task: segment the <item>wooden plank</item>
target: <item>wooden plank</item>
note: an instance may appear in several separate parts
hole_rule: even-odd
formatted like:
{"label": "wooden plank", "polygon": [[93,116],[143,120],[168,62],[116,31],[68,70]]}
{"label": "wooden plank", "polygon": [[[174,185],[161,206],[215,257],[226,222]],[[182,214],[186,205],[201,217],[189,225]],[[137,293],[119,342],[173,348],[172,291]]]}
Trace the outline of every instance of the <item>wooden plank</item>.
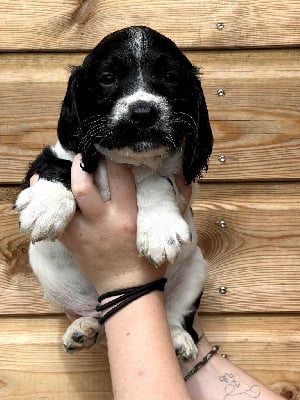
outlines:
{"label": "wooden plank", "polygon": [[[300,123],[299,105],[300,101],[300,54],[299,50],[277,50],[273,51],[233,51],[211,52],[207,51],[187,53],[195,65],[203,68],[202,80],[215,138],[214,152],[211,159],[208,180],[263,180],[298,179],[300,170],[300,160],[298,155]],[[22,180],[28,164],[32,161],[43,146],[55,142],[57,121],[61,102],[65,91],[69,65],[80,64],[85,54],[25,54],[5,54],[0,57],[0,183],[18,183]],[[226,154],[226,163],[219,163],[219,154]],[[221,87],[226,92],[224,97],[217,96],[217,91]]]}
{"label": "wooden plank", "polygon": [[1,318],[0,339],[1,352],[0,359],[0,397],[9,400],[21,399],[30,400],[41,398],[63,400],[71,398],[75,400],[111,400],[112,398],[109,370],[106,353],[101,346],[73,355],[68,355],[62,350],[61,337],[68,324],[66,317],[24,318]]}
{"label": "wooden plank", "polygon": [[43,295],[42,290],[28,263],[28,236],[19,234],[18,223],[18,215],[12,211],[12,206],[19,191],[19,188],[14,188],[0,187],[0,284],[0,297],[4,302],[6,306],[2,305],[2,310],[0,314],[28,314],[32,313],[37,314],[57,313],[59,311],[43,300]]}
{"label": "wooden plank", "polygon": [[228,356],[230,360],[267,385],[272,385],[278,382],[289,382],[298,387],[298,394],[300,390],[300,370],[299,357],[297,354],[299,347],[299,314],[290,315],[276,314],[241,315],[202,315],[201,320],[206,335],[211,343],[220,344],[220,351]]}
{"label": "wooden plank", "polygon": [[[300,285],[299,273],[300,255],[299,241],[300,233],[300,182],[292,184],[236,184],[200,185],[200,192],[193,206],[200,242],[209,265],[209,271],[202,305],[204,310],[208,312],[251,312],[300,311],[299,289]],[[222,287],[228,288],[226,294],[221,294],[219,290]]]}
{"label": "wooden plank", "polygon": [[[76,400],[105,400],[112,399],[111,386],[107,358],[103,347],[97,345],[93,348],[73,355],[64,354],[61,346],[60,339],[69,322],[63,317],[25,317],[1,317],[0,322],[0,343],[1,347],[0,360],[0,397],[9,400],[21,399],[30,400],[38,398],[54,398],[58,400],[69,398]],[[202,315],[201,320],[207,336],[211,342],[220,345],[220,350],[229,356],[231,360],[267,385],[287,381],[296,385],[300,386],[300,348],[299,331],[300,327],[299,316],[284,315],[236,316]]]}
{"label": "wooden plank", "polygon": [[[209,265],[207,281],[201,309],[206,312],[289,312],[300,311],[300,299],[299,295],[300,281],[299,271],[300,257],[299,239],[300,235],[300,182],[295,183],[267,184],[202,184],[193,206],[196,223],[199,235],[199,241]],[[31,313],[42,314],[58,311],[43,301],[41,289],[28,266],[26,257],[27,237],[18,233],[18,216],[10,209],[17,189],[0,187],[0,314],[26,314]],[[227,293],[223,295],[219,293],[219,288],[223,286],[227,288]],[[220,227],[221,221],[225,221],[225,227]]]}
{"label": "wooden plank", "polygon": [[[234,47],[287,46],[300,44],[299,30],[295,29],[295,23],[300,15],[299,4],[297,0],[254,0],[250,2],[246,0],[221,2],[217,0],[206,1],[202,0],[182,0],[179,5],[176,0],[167,1],[153,0],[149,2],[141,2],[137,0],[108,0],[100,2],[95,0],[79,2],[75,0],[56,0],[40,2],[36,0],[21,0],[15,3],[8,0],[2,0],[0,7],[2,26],[0,32],[0,51],[37,50],[68,50],[89,49],[97,43],[99,39],[112,31],[131,25],[148,25],[171,37],[179,46],[187,48]],[[217,29],[217,23],[223,23],[224,29]]]}

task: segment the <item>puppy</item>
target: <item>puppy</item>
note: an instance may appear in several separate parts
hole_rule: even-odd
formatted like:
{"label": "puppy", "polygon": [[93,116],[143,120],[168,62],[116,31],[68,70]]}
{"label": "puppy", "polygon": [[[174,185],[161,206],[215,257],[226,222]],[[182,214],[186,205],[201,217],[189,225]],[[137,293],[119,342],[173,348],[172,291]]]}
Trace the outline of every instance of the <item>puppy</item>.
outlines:
{"label": "puppy", "polygon": [[[105,157],[119,163],[131,164],[136,184],[138,209],[137,224],[137,250],[157,267],[166,261],[171,264],[168,268],[165,301],[170,330],[178,358],[186,360],[197,357],[196,337],[190,326],[197,301],[202,290],[205,274],[205,262],[198,244],[190,206],[182,217],[179,210],[182,199],[175,184],[174,175],[182,170],[187,184],[191,183],[207,169],[208,159],[211,153],[213,140],[205,100],[197,74],[197,70],[170,39],[147,27],[135,26],[117,31],[107,36],[90,52],[81,65],[72,69],[58,124],[58,141],[54,146],[46,148],[31,165],[24,181],[23,188],[16,201],[15,207],[20,214],[20,230],[31,234],[31,243],[29,253],[31,266],[43,286],[46,299],[63,309],[66,313],[81,316],[70,325],[63,338],[64,349],[69,352],[92,345],[103,328],[98,322],[96,311],[98,294],[92,284],[81,273],[64,246],[56,240],[74,215],[76,208],[76,203],[71,190],[70,176],[71,164],[76,153],[82,153],[82,169],[95,174],[95,180],[103,197],[108,200],[110,195],[105,170]],[[39,181],[30,187],[29,180],[34,173],[39,175]]]}

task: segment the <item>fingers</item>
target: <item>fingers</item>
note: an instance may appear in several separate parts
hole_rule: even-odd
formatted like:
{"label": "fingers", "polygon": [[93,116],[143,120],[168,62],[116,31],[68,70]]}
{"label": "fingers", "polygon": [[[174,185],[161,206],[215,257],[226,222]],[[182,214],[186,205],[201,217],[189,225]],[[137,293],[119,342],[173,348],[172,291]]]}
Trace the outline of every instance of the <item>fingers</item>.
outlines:
{"label": "fingers", "polygon": [[136,196],[135,183],[131,169],[127,166],[113,163],[112,161],[106,160],[107,171],[111,201],[107,202],[104,202],[93,180],[93,175],[83,171],[80,165],[81,157],[79,154],[75,156],[72,166],[71,175],[71,181],[72,191],[76,199],[78,205],[82,213],[87,217],[93,217],[98,216],[113,204],[114,210],[123,211],[127,213],[136,212]]}
{"label": "fingers", "polygon": [[122,164],[116,164],[109,160],[106,161],[109,186],[111,197],[115,207],[119,210],[129,212],[131,211],[136,212],[136,190],[135,183],[131,168],[129,166]]}
{"label": "fingers", "polygon": [[87,217],[93,217],[101,214],[104,202],[97,188],[94,183],[93,179],[93,175],[86,172],[81,168],[81,155],[77,154],[73,161],[71,172],[71,183],[72,191],[79,207],[82,213]]}

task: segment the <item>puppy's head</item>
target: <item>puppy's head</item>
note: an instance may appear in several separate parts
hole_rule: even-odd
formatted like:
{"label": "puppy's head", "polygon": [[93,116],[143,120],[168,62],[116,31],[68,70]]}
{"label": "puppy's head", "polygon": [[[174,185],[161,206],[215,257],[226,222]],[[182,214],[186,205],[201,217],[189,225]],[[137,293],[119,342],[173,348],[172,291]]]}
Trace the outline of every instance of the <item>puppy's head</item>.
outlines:
{"label": "puppy's head", "polygon": [[157,167],[164,158],[175,152],[181,151],[183,155],[183,172],[188,183],[195,179],[202,171],[207,169],[207,164],[212,148],[212,135],[205,100],[196,69],[170,39],[149,28],[140,26],[126,28],[108,35],[97,45],[85,59],[82,65],[74,68],[69,80],[68,87],[63,103],[58,126],[59,139],[63,147],[74,152],[82,152],[85,169],[90,172],[96,168],[99,153],[117,161],[137,165],[147,165],[153,168]]}

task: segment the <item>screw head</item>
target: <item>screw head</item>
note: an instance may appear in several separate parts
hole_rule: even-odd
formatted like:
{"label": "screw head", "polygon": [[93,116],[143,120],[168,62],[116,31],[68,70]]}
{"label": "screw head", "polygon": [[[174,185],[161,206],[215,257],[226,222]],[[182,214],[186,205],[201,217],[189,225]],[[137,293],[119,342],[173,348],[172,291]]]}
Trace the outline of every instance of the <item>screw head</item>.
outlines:
{"label": "screw head", "polygon": [[219,158],[219,162],[224,163],[226,162],[226,156],[224,154],[220,154],[222,155],[219,155],[218,160]]}
{"label": "screw head", "polygon": [[217,91],[217,95],[220,97],[224,97],[225,95],[225,91],[222,89],[218,89]]}
{"label": "screw head", "polygon": [[224,23],[220,22],[216,24],[217,29],[219,30],[223,30],[225,26],[224,27]]}
{"label": "screw head", "polygon": [[222,285],[219,289],[219,293],[223,295],[227,293],[227,288],[223,286]]}
{"label": "screw head", "polygon": [[223,220],[222,219],[219,223],[219,225],[221,228],[225,228],[227,225],[225,221]]}

